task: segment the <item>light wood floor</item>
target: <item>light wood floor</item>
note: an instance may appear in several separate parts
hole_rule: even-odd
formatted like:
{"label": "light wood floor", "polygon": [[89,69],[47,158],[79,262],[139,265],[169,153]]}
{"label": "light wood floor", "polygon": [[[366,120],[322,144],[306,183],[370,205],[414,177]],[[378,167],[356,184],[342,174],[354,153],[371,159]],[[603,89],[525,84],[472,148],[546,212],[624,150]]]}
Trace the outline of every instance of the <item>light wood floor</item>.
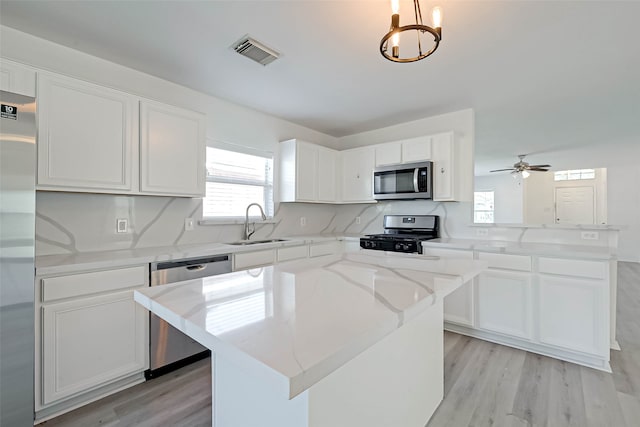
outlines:
{"label": "light wood floor", "polygon": [[[445,333],[445,397],[427,427],[501,426],[558,427],[568,426],[585,427],[640,427],[640,263],[619,263],[618,323],[618,339],[623,351],[611,351],[612,374],[606,373],[499,345],[451,333]],[[136,426],[211,426],[209,361],[206,359],[174,373],[139,385],[44,423],[41,427]]]}

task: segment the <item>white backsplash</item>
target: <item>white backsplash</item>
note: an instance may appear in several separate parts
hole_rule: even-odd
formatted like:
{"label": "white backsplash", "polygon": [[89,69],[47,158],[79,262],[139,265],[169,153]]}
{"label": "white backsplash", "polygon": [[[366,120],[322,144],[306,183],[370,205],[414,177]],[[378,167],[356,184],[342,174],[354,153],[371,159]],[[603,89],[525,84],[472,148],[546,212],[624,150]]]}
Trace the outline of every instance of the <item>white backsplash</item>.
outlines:
{"label": "white backsplash", "polygon": [[[196,224],[202,217],[201,199],[143,196],[124,196],[46,192],[37,192],[36,254],[43,255],[100,251],[178,245],[236,241],[242,238],[243,224],[205,225]],[[277,208],[273,223],[265,224],[258,223],[254,239],[274,237],[339,233],[365,234],[382,232],[382,219],[384,214],[436,214],[441,216],[441,233],[444,238],[464,233],[471,218],[471,203],[446,203],[427,201],[396,201],[373,204],[339,205],[292,203],[283,203]],[[120,234],[116,233],[116,218],[128,218],[129,232]],[[184,218],[194,218],[196,225],[193,231],[184,231]],[[307,225],[301,226],[300,217],[305,217]],[[356,217],[360,217],[360,223],[356,224]]]}

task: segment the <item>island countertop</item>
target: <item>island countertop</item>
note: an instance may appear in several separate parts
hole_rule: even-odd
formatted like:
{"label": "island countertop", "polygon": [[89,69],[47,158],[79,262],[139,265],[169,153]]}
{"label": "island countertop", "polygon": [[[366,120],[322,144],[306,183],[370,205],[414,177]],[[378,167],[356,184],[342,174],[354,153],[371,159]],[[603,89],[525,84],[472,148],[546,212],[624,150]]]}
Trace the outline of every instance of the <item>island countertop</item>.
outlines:
{"label": "island countertop", "polygon": [[347,253],[339,255],[308,259],[150,288],[134,292],[136,301],[200,343],[248,370],[283,383],[289,398],[298,395],[430,307],[437,301],[480,273],[486,266],[484,262],[467,260],[428,260],[396,254],[378,253],[372,254]]}

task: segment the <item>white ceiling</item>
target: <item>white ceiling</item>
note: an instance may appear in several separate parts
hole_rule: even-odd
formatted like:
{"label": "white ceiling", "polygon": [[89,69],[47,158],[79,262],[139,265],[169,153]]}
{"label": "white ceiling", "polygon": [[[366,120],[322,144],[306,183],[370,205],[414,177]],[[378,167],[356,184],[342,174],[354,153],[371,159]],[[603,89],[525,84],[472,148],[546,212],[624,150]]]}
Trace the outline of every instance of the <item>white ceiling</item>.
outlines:
{"label": "white ceiling", "polygon": [[[552,163],[556,150],[601,143],[638,143],[640,132],[640,47],[637,32],[640,1],[422,1],[423,11],[440,4],[444,12],[443,40],[436,54],[420,62],[399,65],[383,59],[378,50],[379,40],[389,27],[390,9],[387,1],[13,1],[2,0],[0,23],[112,61],[265,112],[337,137],[466,108],[476,109],[476,144],[477,174],[511,165],[519,153],[533,153],[526,159],[532,163]],[[282,53],[281,58],[265,68],[233,52],[229,46],[247,33]],[[410,0],[401,0],[401,24],[409,20]]]}

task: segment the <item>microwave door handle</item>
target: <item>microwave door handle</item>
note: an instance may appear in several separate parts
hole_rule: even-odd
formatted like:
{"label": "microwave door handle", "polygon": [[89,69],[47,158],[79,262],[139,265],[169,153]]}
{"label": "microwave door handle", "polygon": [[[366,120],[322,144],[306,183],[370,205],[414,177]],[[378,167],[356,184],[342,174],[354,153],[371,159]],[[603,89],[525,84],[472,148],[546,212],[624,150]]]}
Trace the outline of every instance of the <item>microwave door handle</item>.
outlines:
{"label": "microwave door handle", "polygon": [[417,193],[419,192],[418,178],[419,172],[419,168],[415,168],[414,171],[413,183],[414,185],[414,192]]}

